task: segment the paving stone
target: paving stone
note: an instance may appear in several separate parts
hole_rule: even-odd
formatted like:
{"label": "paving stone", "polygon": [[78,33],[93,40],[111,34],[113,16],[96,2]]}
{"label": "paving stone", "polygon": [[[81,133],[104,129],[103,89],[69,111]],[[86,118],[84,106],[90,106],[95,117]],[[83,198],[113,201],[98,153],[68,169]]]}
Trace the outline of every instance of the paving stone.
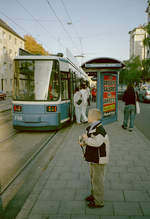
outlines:
{"label": "paving stone", "polygon": [[104,200],[109,201],[124,201],[124,199],[123,192],[121,191],[115,190],[117,191],[111,190],[106,190],[104,194]]}
{"label": "paving stone", "polygon": [[148,216],[133,216],[129,219],[150,219],[150,217]]}
{"label": "paving stone", "polygon": [[29,210],[27,209],[22,209],[18,214],[16,218],[17,219],[27,219],[29,217],[27,217],[29,213]]}
{"label": "paving stone", "polygon": [[72,214],[71,219],[99,219],[99,216],[91,215],[73,215]]}
{"label": "paving stone", "polygon": [[150,201],[150,198],[146,192],[142,191],[124,191],[125,199],[127,201]]}
{"label": "paving stone", "polygon": [[83,201],[67,201],[65,202],[61,202],[60,208],[58,213],[63,215],[64,214],[85,214],[85,202]]}
{"label": "paving stone", "polygon": [[113,206],[112,203],[107,202],[103,203],[106,205],[102,208],[98,208],[92,209],[87,206],[86,207],[86,215],[97,215],[101,216],[104,215],[108,215],[113,216],[114,214]]}
{"label": "paving stone", "polygon": [[45,185],[44,189],[54,189],[56,188],[61,189],[59,188],[63,189],[67,187],[68,181],[69,180],[57,180],[49,179]]}
{"label": "paving stone", "polygon": [[81,180],[83,181],[79,180],[72,180],[72,179],[68,181],[67,187],[70,188],[86,189],[88,189],[90,186],[88,181],[85,181]]}
{"label": "paving stone", "polygon": [[142,209],[145,216],[149,215],[149,219],[150,217],[150,202],[141,202],[140,205]]}
{"label": "paving stone", "polygon": [[56,201],[67,201],[67,200],[69,201],[74,200],[75,195],[75,191],[77,190],[71,189],[52,189],[48,190],[44,190],[39,197],[39,200],[45,200],[49,201],[47,200]]}
{"label": "paving stone", "polygon": [[133,184],[131,183],[121,183],[115,182],[115,183],[111,181],[110,184],[110,189],[113,190],[132,190],[133,188]]}
{"label": "paving stone", "polygon": [[130,217],[126,216],[101,216],[101,218],[99,219],[130,219]]}
{"label": "paving stone", "polygon": [[126,202],[128,203],[124,202],[120,202],[116,203],[113,203],[115,214],[116,216],[120,215],[121,216],[131,216],[135,215],[133,216],[143,215],[140,208],[139,204],[135,202]]}
{"label": "paving stone", "polygon": [[37,213],[39,214],[32,214],[27,218],[30,219],[49,219],[49,215],[47,214],[43,214],[45,215],[41,214]]}
{"label": "paving stone", "polygon": [[75,200],[80,200],[81,201],[85,200],[86,197],[90,195],[90,190],[86,189],[77,189],[75,196]]}
{"label": "paving stone", "polygon": [[131,183],[137,181],[141,181],[141,180],[140,176],[136,175],[136,172],[135,174],[131,173],[122,173],[122,175],[120,175],[120,179],[122,183]]}
{"label": "paving stone", "polygon": [[38,200],[34,207],[33,208],[31,214],[39,214],[43,215],[46,214],[54,214],[58,213],[59,203],[59,201],[48,201]]}
{"label": "paving stone", "polygon": [[[71,217],[72,216],[64,215],[66,216],[60,215],[52,215],[54,216],[49,216],[48,219],[70,219]],[[44,219],[45,219],[45,218],[44,217]]]}

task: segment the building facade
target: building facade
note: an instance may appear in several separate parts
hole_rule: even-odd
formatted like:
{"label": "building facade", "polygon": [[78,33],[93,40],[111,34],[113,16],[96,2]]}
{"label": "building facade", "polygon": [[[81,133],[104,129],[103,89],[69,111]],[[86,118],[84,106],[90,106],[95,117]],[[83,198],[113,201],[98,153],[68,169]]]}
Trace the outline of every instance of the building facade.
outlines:
{"label": "building facade", "polygon": [[20,48],[24,49],[24,45],[25,39],[20,36],[10,27],[1,19],[0,20],[0,90],[2,90],[8,94],[9,95],[11,95],[12,91],[13,79],[13,59],[18,55],[19,49]]}
{"label": "building facade", "polygon": [[141,60],[146,58],[147,56],[147,48],[144,46],[143,41],[146,38],[147,34],[144,28],[144,25],[140,25],[139,27],[135,28],[131,31],[129,32],[130,36],[130,56],[129,58],[137,56],[139,56]]}

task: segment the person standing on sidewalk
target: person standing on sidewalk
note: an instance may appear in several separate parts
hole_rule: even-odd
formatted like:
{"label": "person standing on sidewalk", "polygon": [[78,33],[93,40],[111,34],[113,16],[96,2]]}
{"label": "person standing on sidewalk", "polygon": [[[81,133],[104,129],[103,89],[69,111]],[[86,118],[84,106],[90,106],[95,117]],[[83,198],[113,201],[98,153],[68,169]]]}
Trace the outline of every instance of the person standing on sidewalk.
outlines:
{"label": "person standing on sidewalk", "polygon": [[81,111],[82,107],[81,109],[82,99],[82,95],[79,89],[80,88],[76,88],[74,96],[74,102],[75,112],[76,120],[77,124],[81,124]]}
{"label": "person standing on sidewalk", "polygon": [[130,118],[129,129],[130,133],[133,130],[134,126],[135,117],[136,113],[136,103],[137,95],[135,91],[133,86],[130,83],[127,87],[126,91],[125,91],[123,96],[122,99],[125,103],[124,112],[124,118],[122,126],[123,129],[127,129],[128,127],[128,121]]}
{"label": "person standing on sidewalk", "polygon": [[86,113],[88,102],[88,95],[86,89],[86,85],[83,84],[80,91],[82,95],[81,111],[82,121],[84,123],[88,122],[88,117],[87,119]]}
{"label": "person standing on sidewalk", "polygon": [[90,109],[88,115],[88,122],[92,124],[86,129],[86,134],[83,134],[79,139],[80,146],[82,147],[86,146],[85,153],[84,151],[84,156],[86,161],[90,162],[90,167],[91,187],[91,195],[84,200],[89,201],[88,207],[91,208],[99,208],[104,207],[104,169],[107,162],[108,164],[109,156],[109,139],[107,134],[105,130],[100,121],[101,117],[101,112],[97,109]]}

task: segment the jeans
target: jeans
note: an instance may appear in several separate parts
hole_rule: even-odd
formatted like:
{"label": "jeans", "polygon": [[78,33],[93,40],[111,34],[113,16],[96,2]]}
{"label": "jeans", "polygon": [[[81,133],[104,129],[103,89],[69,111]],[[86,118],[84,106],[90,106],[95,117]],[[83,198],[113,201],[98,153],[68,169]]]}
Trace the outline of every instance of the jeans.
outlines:
{"label": "jeans", "polygon": [[128,120],[130,119],[129,127],[131,130],[134,126],[134,122],[136,113],[136,106],[134,105],[126,105],[124,108],[124,119],[123,124],[126,129],[128,126]]}

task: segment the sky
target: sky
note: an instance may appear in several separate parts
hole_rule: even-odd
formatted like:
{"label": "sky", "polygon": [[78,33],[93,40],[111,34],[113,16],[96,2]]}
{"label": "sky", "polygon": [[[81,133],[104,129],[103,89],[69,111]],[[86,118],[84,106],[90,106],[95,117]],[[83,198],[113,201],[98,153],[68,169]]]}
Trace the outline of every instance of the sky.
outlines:
{"label": "sky", "polygon": [[121,61],[129,59],[129,31],[133,30],[134,28],[147,23],[147,14],[145,11],[147,7],[147,0],[0,0],[0,18],[6,22],[10,26],[22,37],[27,34],[35,38],[37,42],[41,44],[49,53],[55,54],[62,51],[65,55],[66,47],[70,50],[74,56],[79,56],[77,60],[81,63],[94,58],[101,57],[110,57]]}

